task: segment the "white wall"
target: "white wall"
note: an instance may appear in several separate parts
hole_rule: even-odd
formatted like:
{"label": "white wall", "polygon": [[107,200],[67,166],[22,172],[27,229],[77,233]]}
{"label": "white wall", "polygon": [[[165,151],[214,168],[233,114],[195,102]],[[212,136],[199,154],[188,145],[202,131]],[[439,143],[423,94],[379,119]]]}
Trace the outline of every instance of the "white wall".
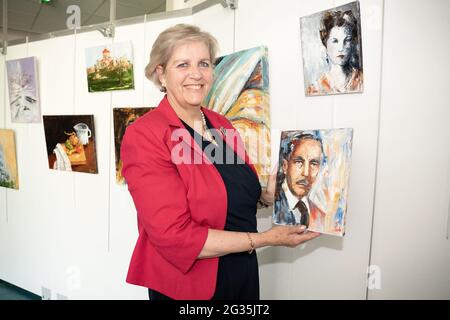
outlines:
{"label": "white wall", "polygon": [[[5,84],[6,76],[5,67],[6,69],[5,62],[5,56],[0,54],[0,106],[5,106],[7,103],[5,92]],[[7,193],[5,188],[0,188],[0,227],[7,223]],[[0,107],[0,128],[6,128],[6,107]],[[0,245],[0,256],[1,258],[4,249],[4,245]],[[1,259],[0,264],[1,266]],[[1,238],[1,232],[0,235]]]}
{"label": "white wall", "polygon": [[[404,28],[411,24],[408,11],[388,0],[386,7],[395,11],[385,13],[386,25],[382,75],[383,0],[361,0],[362,33],[364,64],[364,93],[335,96],[304,97],[299,22],[299,17],[349,2],[328,0],[310,1],[240,0],[236,12],[216,5],[192,16],[155,21],[117,28],[115,40],[103,38],[99,32],[85,33],[9,47],[6,60],[32,55],[38,56],[43,114],[95,114],[99,175],[59,172],[48,169],[42,124],[11,124],[7,101],[3,55],[0,59],[0,99],[5,101],[0,108],[0,126],[14,129],[16,133],[20,191],[0,188],[0,278],[38,294],[43,286],[70,299],[146,299],[146,289],[126,284],[125,279],[129,261],[137,237],[135,209],[126,187],[115,185],[114,151],[112,129],[112,107],[155,106],[163,96],[144,76],[143,72],[153,41],[162,30],[179,22],[194,23],[218,37],[222,54],[262,45],[268,46],[269,52],[272,134],[272,150],[278,150],[280,130],[293,129],[352,127],[354,131],[352,168],[348,204],[347,233],[345,238],[323,236],[296,249],[280,248],[266,248],[259,250],[262,299],[326,299],[333,298],[365,299],[367,270],[370,257],[372,221],[376,178],[377,190],[372,263],[383,267],[383,289],[369,292],[369,298],[400,297],[408,294],[400,275],[403,271],[390,255],[401,256],[403,260],[443,273],[450,268],[448,244],[432,234],[416,236],[417,230],[405,239],[409,241],[399,245],[399,233],[404,234],[405,219],[396,224],[386,219],[403,204],[405,212],[420,213],[414,205],[408,206],[409,195],[396,194],[396,203],[392,204],[392,192],[401,186],[394,184],[402,166],[415,165],[424,166],[426,157],[419,158],[411,153],[406,164],[402,153],[392,141],[390,131],[405,125],[404,138],[411,128],[402,118],[412,116],[417,122],[424,117],[421,106],[426,105],[431,94],[423,95],[415,86],[412,98],[399,101],[397,95],[397,79],[423,81],[428,70],[424,67],[415,66],[416,77],[400,63],[398,51],[406,46],[404,42],[397,43],[395,39],[405,37],[402,29],[396,29],[398,19]],[[131,40],[134,48],[136,90],[99,93],[88,93],[84,65],[84,48],[113,41],[118,42]],[[438,141],[433,141],[432,150],[442,156],[430,159],[437,171],[424,182],[441,187],[438,192],[431,188],[425,194],[426,198],[434,199],[432,230],[442,231],[445,218],[439,211],[448,204],[449,183],[448,154],[443,156]],[[434,92],[433,106],[446,117],[426,115],[430,122],[419,126],[432,128],[435,120],[439,123],[437,135],[450,140],[444,121],[449,118],[444,104],[448,97],[444,73],[439,74],[433,63],[432,72],[442,82],[425,88]],[[434,30],[429,22],[425,29],[434,32],[427,43],[444,49],[433,54],[444,63],[443,55],[449,45],[436,41],[445,38]],[[419,242],[437,245],[425,255],[407,255],[411,241],[419,247]],[[434,15],[441,14],[441,34],[450,29],[441,12],[426,1],[415,1],[431,10],[429,19],[434,22]],[[271,210],[259,212],[258,227],[260,231],[269,229]],[[448,286],[439,291],[423,285],[426,296],[432,296],[427,291],[449,298]],[[379,119],[381,123],[380,153],[377,159]],[[400,97],[406,97],[409,89],[405,86]],[[393,157],[397,162],[397,170],[391,166]],[[415,138],[427,142],[424,136],[417,134]],[[414,107],[410,110],[404,101],[409,101]],[[408,186],[409,174],[402,187]],[[419,263],[424,256],[429,262]],[[437,176],[438,167],[443,174]]]}
{"label": "white wall", "polygon": [[450,104],[450,66],[449,57],[450,21],[448,17],[450,2],[446,0],[433,1],[385,0],[382,93],[380,132],[380,141],[372,256],[371,263],[377,267],[381,274],[381,290],[370,290],[370,299],[450,299],[450,242],[447,237],[450,184]]}

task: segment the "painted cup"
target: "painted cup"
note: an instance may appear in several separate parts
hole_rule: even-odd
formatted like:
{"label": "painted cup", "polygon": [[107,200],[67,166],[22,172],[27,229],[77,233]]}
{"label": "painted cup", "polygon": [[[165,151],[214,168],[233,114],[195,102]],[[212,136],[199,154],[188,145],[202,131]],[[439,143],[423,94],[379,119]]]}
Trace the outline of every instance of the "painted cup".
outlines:
{"label": "painted cup", "polygon": [[79,123],[74,126],[74,128],[75,130],[78,138],[82,145],[86,145],[89,143],[89,139],[91,136],[91,131],[88,126],[84,123]]}

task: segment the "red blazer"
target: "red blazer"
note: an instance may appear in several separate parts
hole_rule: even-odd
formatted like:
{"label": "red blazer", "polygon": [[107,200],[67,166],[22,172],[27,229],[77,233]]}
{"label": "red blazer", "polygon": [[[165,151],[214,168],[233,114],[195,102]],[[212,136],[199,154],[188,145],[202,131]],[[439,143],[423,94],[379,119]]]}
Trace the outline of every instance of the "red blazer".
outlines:
{"label": "red blazer", "polygon": [[[181,122],[165,97],[155,110],[141,117],[127,128],[121,145],[122,173],[126,180],[137,211],[139,236],[132,257],[126,282],[153,289],[174,299],[210,299],[215,292],[218,263],[218,258],[196,259],[205,244],[209,228],[223,229],[226,221],[227,203],[226,189],[219,173],[192,138]],[[226,134],[222,136],[241,158],[256,172],[249,160],[238,134],[235,143],[231,143],[228,138],[237,132],[226,118],[210,110],[201,108],[213,126]],[[180,157],[174,155],[180,155],[184,162],[180,163]]]}

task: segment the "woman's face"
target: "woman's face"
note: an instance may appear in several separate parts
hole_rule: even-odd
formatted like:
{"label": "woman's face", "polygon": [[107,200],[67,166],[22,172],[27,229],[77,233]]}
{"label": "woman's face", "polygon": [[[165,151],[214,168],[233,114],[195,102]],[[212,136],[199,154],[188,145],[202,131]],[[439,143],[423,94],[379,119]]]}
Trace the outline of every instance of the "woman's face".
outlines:
{"label": "woman's face", "polygon": [[350,57],[352,46],[352,37],[351,33],[349,29],[343,26],[336,26],[331,29],[329,37],[326,43],[326,47],[328,56],[331,61],[331,63],[342,66],[346,65],[348,62]]}
{"label": "woman's face", "polygon": [[213,81],[213,69],[208,48],[203,42],[193,41],[189,41],[176,47],[171,56],[165,68],[158,66],[157,70],[161,83],[165,84],[167,91],[167,95],[170,102],[182,108],[195,107],[199,107],[207,94]]}

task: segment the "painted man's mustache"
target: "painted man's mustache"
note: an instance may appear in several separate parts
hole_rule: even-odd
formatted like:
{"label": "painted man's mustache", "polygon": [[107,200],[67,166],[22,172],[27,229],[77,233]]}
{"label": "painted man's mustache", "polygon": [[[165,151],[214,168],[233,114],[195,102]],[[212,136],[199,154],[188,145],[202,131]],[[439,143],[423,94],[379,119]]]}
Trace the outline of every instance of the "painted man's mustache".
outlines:
{"label": "painted man's mustache", "polygon": [[296,181],[296,184],[299,185],[306,187],[310,186],[309,185],[309,182],[307,180],[303,179],[301,180]]}

